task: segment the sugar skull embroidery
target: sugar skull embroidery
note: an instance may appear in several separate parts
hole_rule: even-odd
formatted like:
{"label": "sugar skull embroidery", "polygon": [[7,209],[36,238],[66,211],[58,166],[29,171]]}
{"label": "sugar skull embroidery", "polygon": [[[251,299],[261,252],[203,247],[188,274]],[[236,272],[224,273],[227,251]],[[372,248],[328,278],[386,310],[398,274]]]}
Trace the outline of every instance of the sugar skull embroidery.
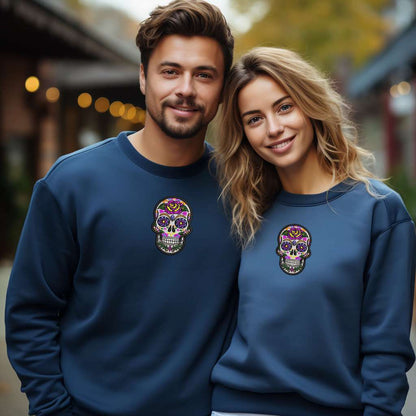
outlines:
{"label": "sugar skull embroidery", "polygon": [[175,254],[182,250],[185,242],[185,237],[190,234],[191,230],[190,225],[191,215],[191,211],[187,203],[180,199],[175,197],[168,197],[158,202],[154,212],[154,221],[152,225],[152,229],[156,234],[156,247],[162,252],[166,254]]}
{"label": "sugar skull embroidery", "polygon": [[311,236],[305,227],[296,224],[292,224],[283,228],[280,232],[278,238],[278,247],[276,248],[276,252],[280,257],[280,266],[283,271],[288,274],[291,275],[299,274],[304,268],[306,259],[311,256],[311,252],[310,248],[311,244]]}

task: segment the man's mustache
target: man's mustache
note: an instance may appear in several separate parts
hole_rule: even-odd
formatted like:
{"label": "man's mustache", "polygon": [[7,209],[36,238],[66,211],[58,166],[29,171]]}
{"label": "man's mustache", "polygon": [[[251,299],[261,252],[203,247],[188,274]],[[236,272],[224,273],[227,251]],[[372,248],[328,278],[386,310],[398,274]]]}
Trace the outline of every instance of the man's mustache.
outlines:
{"label": "man's mustache", "polygon": [[174,101],[169,100],[165,101],[162,105],[163,108],[170,107],[186,107],[192,110],[200,111],[201,113],[204,109],[204,106],[197,104],[194,100],[190,99],[182,99]]}

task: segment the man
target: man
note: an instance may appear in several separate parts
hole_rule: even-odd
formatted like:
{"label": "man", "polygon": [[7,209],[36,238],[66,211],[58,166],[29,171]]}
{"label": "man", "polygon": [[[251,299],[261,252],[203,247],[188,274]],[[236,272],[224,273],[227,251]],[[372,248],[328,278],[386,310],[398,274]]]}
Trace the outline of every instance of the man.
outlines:
{"label": "man", "polygon": [[16,256],[8,290],[6,312],[8,354],[29,399],[30,414],[62,416],[206,416],[210,414],[211,389],[209,379],[211,369],[223,349],[233,310],[238,251],[229,236],[229,227],[218,201],[218,187],[208,168],[209,151],[204,144],[205,130],[217,111],[224,80],[232,61],[233,39],[224,18],[218,9],[206,2],[177,0],[164,7],[158,7],[138,30],[137,42],[141,52],[140,87],[146,98],[147,114],[145,127],[139,133],[127,132],[59,159],[47,175],[36,184]]}

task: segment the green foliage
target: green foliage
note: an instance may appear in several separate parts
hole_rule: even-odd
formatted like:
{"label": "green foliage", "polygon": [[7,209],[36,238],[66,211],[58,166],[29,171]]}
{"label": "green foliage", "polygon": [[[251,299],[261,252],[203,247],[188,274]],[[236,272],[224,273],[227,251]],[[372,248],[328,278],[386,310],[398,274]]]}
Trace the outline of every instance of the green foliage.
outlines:
{"label": "green foliage", "polygon": [[258,8],[264,8],[268,10],[260,20],[254,23],[252,27],[248,32],[237,37],[237,55],[255,46],[273,46],[293,49],[322,68],[328,71],[332,71],[338,61],[347,59],[357,66],[361,64],[371,55],[378,51],[384,42],[388,27],[387,23],[381,15],[381,11],[387,4],[389,0],[353,0],[349,1],[341,0],[295,0],[289,1],[275,0],[232,0],[232,6],[240,13],[252,13]]}
{"label": "green foliage", "polygon": [[[29,203],[31,193],[33,184],[30,181],[27,175],[23,175],[16,177],[10,174],[10,169],[3,154],[0,154],[0,193],[2,196],[2,200],[0,204],[0,226],[1,230],[0,239],[0,260],[9,258],[13,258]],[[4,153],[1,148],[0,153]]]}
{"label": "green foliage", "polygon": [[389,186],[400,194],[410,214],[414,221],[416,221],[416,184],[414,179],[410,178],[408,174],[403,170],[405,169],[400,169],[391,176],[387,183]]}

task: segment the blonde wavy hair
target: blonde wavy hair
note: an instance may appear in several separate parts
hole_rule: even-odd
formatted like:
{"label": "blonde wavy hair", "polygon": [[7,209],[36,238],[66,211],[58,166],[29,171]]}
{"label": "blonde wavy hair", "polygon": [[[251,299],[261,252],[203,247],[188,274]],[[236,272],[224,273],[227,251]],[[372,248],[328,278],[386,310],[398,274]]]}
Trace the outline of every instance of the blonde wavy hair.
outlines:
{"label": "blonde wavy hair", "polygon": [[238,105],[239,92],[249,83],[261,75],[269,76],[284,89],[294,102],[311,121],[314,131],[319,163],[331,175],[334,183],[349,179],[355,182],[363,182],[370,194],[376,196],[371,187],[370,179],[375,177],[365,166],[365,160],[373,162],[373,154],[359,146],[356,128],[348,118],[348,106],[326,78],[313,66],[300,57],[297,53],[286,49],[260,47],[253,49],[241,57],[231,70],[224,91],[224,100],[219,117],[219,129],[214,154],[219,182],[222,188],[222,199],[230,208],[232,219],[232,232],[243,248],[250,244],[261,224],[263,214],[269,208],[281,186],[275,167],[261,158],[251,147],[245,135]]}

